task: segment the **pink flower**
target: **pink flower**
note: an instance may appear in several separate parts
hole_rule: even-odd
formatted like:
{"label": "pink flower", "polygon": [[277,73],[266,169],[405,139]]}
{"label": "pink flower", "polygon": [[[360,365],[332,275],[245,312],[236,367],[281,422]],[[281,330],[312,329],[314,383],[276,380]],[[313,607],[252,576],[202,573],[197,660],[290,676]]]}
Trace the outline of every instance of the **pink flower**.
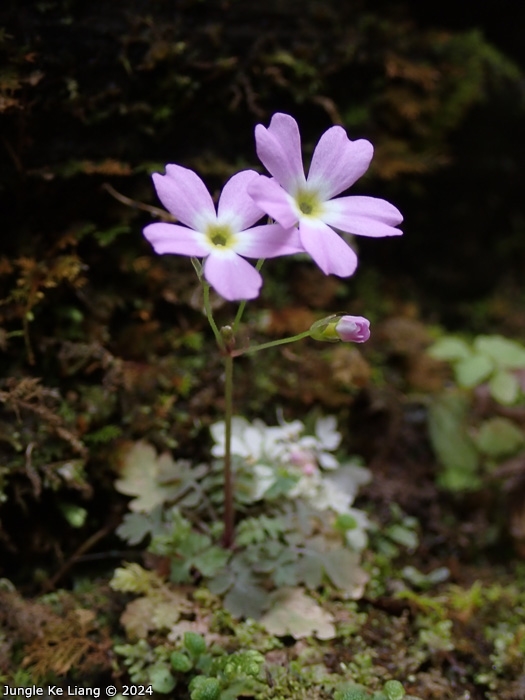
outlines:
{"label": "pink flower", "polygon": [[254,171],[246,170],[233,175],[225,185],[219,198],[217,210],[204,183],[196,173],[179,165],[169,164],[166,168],[166,175],[153,174],[153,180],[159,198],[168,211],[176,217],[183,225],[167,223],[154,223],[145,227],[144,234],[158,254],[176,254],[205,258],[203,269],[204,276],[210,285],[226,300],[252,299],[257,297],[262,283],[261,274],[243,258],[269,258],[303,251],[297,232],[291,226],[287,232],[278,224],[269,224],[252,227],[264,214],[248,194],[247,187],[260,176]]}
{"label": "pink flower", "polygon": [[373,153],[373,146],[366,140],[350,141],[341,126],[330,127],[321,137],[314,151],[307,179],[305,178],[301,152],[301,141],[297,122],[289,115],[277,113],[272,118],[268,129],[259,124],[255,131],[258,156],[274,178],[260,176],[250,184],[249,191],[257,205],[286,229],[298,225],[301,243],[325,274],[334,274],[342,277],[352,275],[357,267],[357,255],[333,229],[353,234],[374,237],[399,235],[403,232],[395,228],[403,219],[398,209],[383,199],[364,196],[348,196],[332,199],[354,184],[368,169]]}
{"label": "pink flower", "polygon": [[342,342],[366,342],[370,337],[370,323],[368,319],[360,316],[343,315],[335,325],[335,332]]}
{"label": "pink flower", "polygon": [[313,323],[310,329],[310,334],[313,339],[322,341],[333,342],[343,341],[344,342],[355,342],[359,343],[366,342],[370,337],[370,321],[364,317],[339,314],[336,314],[331,316],[321,319]]}

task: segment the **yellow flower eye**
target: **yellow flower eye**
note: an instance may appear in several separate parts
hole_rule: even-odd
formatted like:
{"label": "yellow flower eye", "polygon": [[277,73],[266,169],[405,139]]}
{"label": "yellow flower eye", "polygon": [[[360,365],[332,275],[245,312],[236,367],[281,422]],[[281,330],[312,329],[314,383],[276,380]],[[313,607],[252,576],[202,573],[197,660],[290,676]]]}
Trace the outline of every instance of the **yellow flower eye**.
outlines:
{"label": "yellow flower eye", "polygon": [[313,192],[305,190],[300,190],[296,195],[295,199],[297,207],[301,213],[307,216],[312,216],[316,217],[320,215],[322,210],[322,204],[317,194]]}
{"label": "yellow flower eye", "polygon": [[236,238],[229,227],[224,225],[209,225],[206,232],[206,235],[210,243],[215,247],[221,249],[232,247]]}

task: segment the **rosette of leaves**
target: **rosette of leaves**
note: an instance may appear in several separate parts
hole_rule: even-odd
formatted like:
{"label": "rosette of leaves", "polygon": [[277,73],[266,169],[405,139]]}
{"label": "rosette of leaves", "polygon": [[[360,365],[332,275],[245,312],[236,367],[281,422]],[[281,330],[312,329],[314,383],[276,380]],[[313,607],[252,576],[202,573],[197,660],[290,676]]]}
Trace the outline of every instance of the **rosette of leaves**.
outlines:
{"label": "rosette of leaves", "polygon": [[[214,544],[210,536],[198,532],[180,513],[174,515],[170,532],[153,537],[149,550],[171,559],[171,579],[177,583],[189,582],[197,575],[205,579],[212,593],[224,596],[224,606],[236,617],[250,617],[259,620],[264,612],[279,604],[284,611],[285,607],[276,597],[278,590],[299,587],[314,591],[324,583],[339,588],[348,598],[359,598],[362,594],[367,577],[360,565],[359,554],[345,546],[344,533],[336,529],[334,522],[308,504],[299,501],[295,504],[289,502],[277,513],[245,519],[239,523],[235,551],[225,550]],[[305,615],[301,629],[293,622],[283,622],[280,628],[282,634],[291,634],[299,637],[318,632],[320,628],[318,615],[305,624]],[[321,633],[327,638],[334,635],[324,624]],[[310,610],[315,609],[315,602],[311,600]]]}
{"label": "rosette of leaves", "polygon": [[457,337],[449,336],[440,339],[427,350],[433,358],[451,363],[458,386],[469,390],[486,382],[490,394],[495,401],[507,405],[515,403],[524,393],[525,380],[519,370],[525,370],[525,347],[517,342],[499,335],[480,335],[471,343]]}
{"label": "rosette of leaves", "polygon": [[494,410],[517,402],[524,395],[523,386],[525,379],[525,347],[518,343],[498,335],[490,336],[479,336],[470,344],[460,338],[449,336],[438,341],[428,350],[432,357],[451,363],[458,387],[449,390],[433,399],[429,407],[429,435],[436,454],[444,469],[439,478],[440,484],[447,489],[459,491],[479,488],[482,482],[481,466],[491,467],[516,454],[525,447],[525,432],[511,417],[495,415],[481,421],[476,418],[474,409],[474,395],[467,392],[483,384],[494,402]]}

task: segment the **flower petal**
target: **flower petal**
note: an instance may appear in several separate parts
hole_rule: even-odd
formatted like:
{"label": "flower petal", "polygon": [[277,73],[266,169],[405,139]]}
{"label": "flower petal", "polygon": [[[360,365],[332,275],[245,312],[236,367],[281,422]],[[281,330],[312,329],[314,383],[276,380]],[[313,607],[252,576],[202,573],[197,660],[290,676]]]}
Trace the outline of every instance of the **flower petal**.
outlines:
{"label": "flower petal", "polygon": [[254,227],[236,234],[236,239],[235,252],[246,257],[261,258],[271,258],[279,256],[300,253],[304,253],[304,249],[301,243],[299,233],[296,227],[286,230],[278,224],[268,224]]}
{"label": "flower petal", "polygon": [[267,169],[288,192],[295,193],[296,189],[305,183],[304,169],[302,160],[300,132],[296,121],[289,115],[277,112],[272,118],[268,130],[261,124],[256,126],[255,133],[257,154]]}
{"label": "flower petal", "polygon": [[151,224],[145,227],[143,231],[145,237],[151,244],[157,254],[165,254],[167,253],[201,257],[205,256],[209,254],[209,246],[206,245],[204,235],[193,230],[179,225],[159,222]]}
{"label": "flower petal", "polygon": [[324,203],[321,218],[327,224],[347,233],[372,237],[382,237],[402,234],[402,230],[393,227],[401,222],[403,217],[395,207],[384,200],[370,197],[340,197]]}
{"label": "flower petal", "polygon": [[321,221],[304,218],[300,223],[299,229],[301,241],[305,249],[325,274],[334,274],[341,277],[353,275],[357,266],[357,257],[355,253],[336,232]]}
{"label": "flower petal", "polygon": [[152,177],[158,196],[164,207],[174,215],[179,221],[196,230],[203,230],[207,222],[217,219],[213,201],[204,183],[194,171],[170,163],[166,168],[166,176],[155,172]]}
{"label": "flower petal", "polygon": [[262,277],[254,267],[240,256],[233,253],[226,255],[211,253],[207,258],[204,265],[204,276],[212,287],[224,298],[230,301],[256,298],[262,285]]}
{"label": "flower petal", "polygon": [[336,327],[336,332],[340,339],[345,342],[366,342],[370,337],[370,321],[362,316],[356,316],[344,315],[338,320]]}
{"label": "flower petal", "polygon": [[276,181],[265,176],[260,175],[259,177],[249,184],[248,191],[250,195],[258,206],[267,214],[277,221],[283,228],[288,229],[295,225],[298,220],[294,200]]}
{"label": "flower petal", "polygon": [[363,139],[351,141],[342,127],[335,126],[328,129],[321,137],[314,151],[307,182],[317,188],[322,198],[326,200],[331,198],[350,187],[367,171],[373,155],[373,145],[368,141]]}
{"label": "flower petal", "polygon": [[229,224],[235,232],[244,230],[252,225],[264,216],[264,212],[257,206],[252,198],[248,193],[247,189],[250,182],[259,177],[259,174],[252,170],[247,170],[234,174],[226,183],[219,198],[218,207],[218,218],[220,223]]}
{"label": "flower petal", "polygon": [[392,226],[398,226],[403,220],[403,216],[395,206],[383,199],[366,196],[348,196],[334,199],[324,203],[324,211],[338,215],[346,215],[364,217],[368,217]]}

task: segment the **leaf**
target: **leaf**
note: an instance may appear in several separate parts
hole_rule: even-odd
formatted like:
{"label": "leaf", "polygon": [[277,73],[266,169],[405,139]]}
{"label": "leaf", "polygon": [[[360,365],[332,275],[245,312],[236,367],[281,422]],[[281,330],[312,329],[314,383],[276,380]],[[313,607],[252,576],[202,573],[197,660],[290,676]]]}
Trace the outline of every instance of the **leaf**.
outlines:
{"label": "leaf", "polygon": [[189,604],[184,594],[173,591],[166,587],[152,594],[138,598],[129,602],[121,616],[120,621],[130,638],[147,638],[149,631],[171,629],[180,618],[181,613],[189,611]]}
{"label": "leaf", "polygon": [[171,673],[169,667],[165,664],[159,663],[150,667],[148,671],[148,677],[152,690],[158,693],[166,694],[171,692],[176,687],[176,681]]}
{"label": "leaf", "polygon": [[230,570],[224,570],[214,577],[208,582],[208,587],[211,593],[218,595],[223,595],[232,585],[234,581],[234,573]]}
{"label": "leaf", "polygon": [[327,576],[331,583],[342,591],[349,597],[357,599],[363,595],[364,587],[368,579],[367,575],[359,565],[359,554],[343,547],[331,548],[323,537],[317,537],[307,541],[303,555],[297,565],[297,580],[304,583],[309,589],[314,590],[320,586],[323,579],[323,574]]}
{"label": "leaf", "polygon": [[115,483],[115,487],[120,493],[136,497],[129,503],[129,508],[135,512],[151,512],[156,506],[172,499],[179,493],[181,481],[185,475],[185,470],[189,469],[187,462],[175,462],[168,452],[158,456],[154,447],[145,441],[137,441],[125,453],[122,461],[121,476]]}
{"label": "leaf", "polygon": [[361,598],[364,592],[364,588],[369,578],[363,569],[359,566],[359,554],[344,548],[337,548],[325,552],[323,556],[323,564],[326,574],[334,585],[345,593],[351,598],[355,600]]}
{"label": "leaf", "polygon": [[497,366],[508,369],[518,369],[525,368],[525,348],[519,343],[510,339],[497,335],[491,336],[479,336],[475,339],[474,344],[475,349],[480,353],[492,359]]}
{"label": "leaf", "polygon": [[242,579],[238,577],[224,598],[224,606],[234,617],[239,618],[243,617],[259,619],[264,609],[268,608],[269,600],[269,594],[257,584],[256,578],[247,576]]}
{"label": "leaf", "polygon": [[322,553],[312,548],[306,548],[303,555],[297,565],[297,571],[298,581],[304,582],[307,587],[312,590],[316,589],[321,585],[323,577]]}
{"label": "leaf", "polygon": [[497,458],[509,456],[517,452],[525,443],[525,436],[524,432],[508,419],[501,417],[494,417],[484,422],[481,427],[475,441],[477,446],[480,451],[489,456]]}
{"label": "leaf", "polygon": [[212,546],[193,558],[193,564],[200,572],[204,577],[212,577],[224,567],[231,555],[230,551],[221,548],[217,546]]}
{"label": "leaf", "polygon": [[333,639],[336,635],[333,616],[322,608],[300,588],[282,588],[274,593],[271,598],[271,609],[261,617],[260,622],[271,634],[278,636],[292,635],[296,640],[313,635],[319,639]]}
{"label": "leaf", "polygon": [[501,404],[508,405],[512,404],[516,402],[520,393],[520,384],[518,378],[513,374],[504,370],[500,370],[492,377],[489,383],[489,389],[493,398]]}
{"label": "leaf", "polygon": [[468,405],[467,398],[457,393],[449,393],[438,398],[429,406],[428,422],[429,434],[433,447],[440,462],[445,468],[439,479],[441,485],[451,490],[459,490],[473,488],[477,485],[477,480],[478,455],[474,443],[466,432],[465,421]]}
{"label": "leaf", "polygon": [[76,527],[78,528],[83,526],[86,520],[88,513],[88,511],[84,508],[75,504],[63,502],[59,503],[59,507],[67,521],[72,527]]}
{"label": "leaf", "polygon": [[154,525],[151,519],[148,515],[141,513],[127,513],[124,517],[122,522],[116,530],[117,535],[131,545],[137,545],[148,535],[152,534]]}
{"label": "leaf", "polygon": [[113,590],[128,593],[143,593],[147,594],[153,590],[162,588],[165,584],[160,577],[153,571],[146,570],[137,563],[125,563],[123,567],[117,567],[110,582],[110,586]]}
{"label": "leaf", "polygon": [[494,363],[491,359],[484,355],[474,355],[468,358],[460,360],[454,367],[457,383],[464,388],[471,388],[478,385],[488,378],[494,369]]}
{"label": "leaf", "polygon": [[445,361],[455,361],[469,358],[472,354],[468,345],[463,339],[452,337],[444,337],[439,340],[430,347],[427,351],[432,358]]}
{"label": "leaf", "polygon": [[153,629],[151,616],[154,610],[154,603],[150,598],[142,597],[129,602],[120,618],[120,622],[125,629],[128,636],[132,639],[137,639],[146,638],[150,630]]}
{"label": "leaf", "polygon": [[415,531],[398,523],[395,523],[387,528],[386,533],[395,543],[404,547],[413,552],[418,547],[418,537]]}
{"label": "leaf", "polygon": [[[258,619],[269,604],[269,595],[259,584],[257,579],[252,573],[249,562],[246,562],[242,555],[235,558],[230,565],[229,569],[230,577],[232,584],[224,599],[224,605],[229,612],[235,617],[249,617],[254,619]],[[216,586],[210,586],[211,592],[217,592]],[[225,577],[219,582],[223,585],[227,582]],[[215,580],[215,582],[222,578],[220,574]]]}

